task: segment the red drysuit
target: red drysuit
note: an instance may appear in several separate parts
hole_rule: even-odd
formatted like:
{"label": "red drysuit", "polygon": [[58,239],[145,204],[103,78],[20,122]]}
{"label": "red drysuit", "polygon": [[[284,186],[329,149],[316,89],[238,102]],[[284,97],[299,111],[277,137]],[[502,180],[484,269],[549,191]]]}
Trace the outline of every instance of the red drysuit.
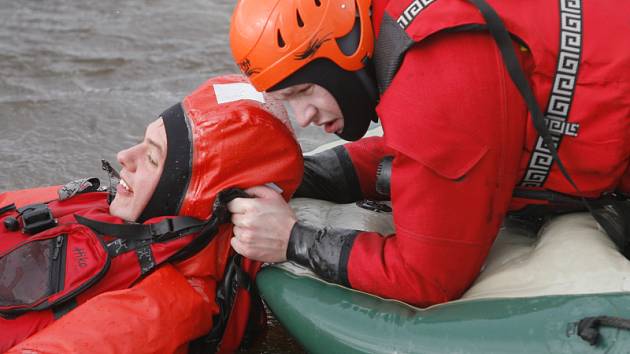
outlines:
{"label": "red drysuit", "polygon": [[[459,0],[375,1],[373,19],[377,30],[384,13],[405,29],[406,34],[416,42],[406,53],[399,70],[382,96],[377,109],[384,131],[384,138],[371,138],[346,145],[365,197],[376,197],[374,179],[377,164],[384,155],[393,155],[391,190],[396,234],[386,237],[370,232],[359,233],[352,244],[346,266],[348,281],[353,288],[422,306],[443,302],[459,297],[470,285],[479,273],[500,225],[508,210],[524,206],[528,201],[512,199],[515,186],[543,189],[575,195],[575,191],[553,164],[548,175],[539,181],[532,167],[545,158],[536,147],[538,136],[528,116],[527,107],[511,81],[494,40],[480,27],[485,24],[479,12],[468,2]],[[608,1],[593,3],[563,0],[551,3],[540,0],[523,2],[487,0],[499,14],[513,37],[519,59],[541,107],[547,114],[563,110],[568,117],[558,149],[560,157],[585,196],[595,197],[604,192],[627,188],[630,149],[630,49],[624,36],[630,31],[630,23],[625,14],[630,13],[630,4]],[[574,70],[574,74],[556,78],[560,69]],[[571,61],[577,55],[579,62]]]}

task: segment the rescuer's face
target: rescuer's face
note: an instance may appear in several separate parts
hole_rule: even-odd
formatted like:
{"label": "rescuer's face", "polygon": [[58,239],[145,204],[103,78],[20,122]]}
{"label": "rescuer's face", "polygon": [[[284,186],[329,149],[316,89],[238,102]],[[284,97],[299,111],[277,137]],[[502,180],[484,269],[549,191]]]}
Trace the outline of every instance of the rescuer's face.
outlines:
{"label": "rescuer's face", "polygon": [[117,159],[122,167],[120,172],[121,180],[117,188],[116,196],[110,206],[110,214],[128,221],[133,221],[137,220],[153,195],[161,176],[166,158],[167,146],[166,132],[161,118],[148,125],[143,141],[136,145],[121,151],[117,155]]}
{"label": "rescuer's face", "polygon": [[324,88],[316,84],[306,83],[289,87],[268,93],[273,97],[286,101],[294,112],[296,120],[301,127],[305,127],[312,124],[322,127],[327,133],[337,133],[341,132],[344,126],[344,119],[341,110],[334,97]]}

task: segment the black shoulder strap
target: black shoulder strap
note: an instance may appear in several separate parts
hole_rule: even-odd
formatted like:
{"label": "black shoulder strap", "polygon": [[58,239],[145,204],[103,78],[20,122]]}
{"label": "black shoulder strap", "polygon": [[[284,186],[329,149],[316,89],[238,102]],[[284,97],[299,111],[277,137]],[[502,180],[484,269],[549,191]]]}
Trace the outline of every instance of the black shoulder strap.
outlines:
{"label": "black shoulder strap", "polygon": [[374,63],[376,79],[381,96],[387,90],[401,65],[406,52],[415,42],[395,20],[385,11],[380,26],[380,31],[376,40],[374,52]]}
{"label": "black shoulder strap", "polygon": [[[558,156],[557,146],[547,126],[544,115],[537,101],[519,61],[513,45],[512,39],[501,19],[491,6],[484,0],[467,0],[480,11],[487,25],[487,28],[497,45],[512,81],[523,98],[531,115],[533,124],[543,143],[558,166],[559,170],[577,193],[579,200],[611,237],[623,237],[600,212],[596,212],[589,202],[584,198],[583,194],[566,169],[564,164]],[[405,52],[414,42],[404,31],[405,26],[402,27],[385,13],[381,27],[381,32],[377,41],[374,60],[376,67],[377,79],[381,93],[386,90],[399,67]],[[414,19],[406,19],[407,25]]]}
{"label": "black shoulder strap", "polygon": [[[536,100],[535,96],[523,71],[513,46],[512,38],[498,15],[490,5],[484,0],[468,0],[480,11],[487,25],[488,30],[497,44],[511,79],[516,86],[520,94],[523,98],[531,114],[534,127],[549,150],[553,158],[557,163],[561,172],[578,194],[582,195],[580,190],[568,173],[564,165],[558,156],[556,145],[546,124],[544,115]],[[386,13],[383,18],[381,26],[381,32],[377,41],[374,57],[378,82],[382,94],[388,87],[393,77],[400,66],[404,54],[414,43],[413,39],[409,37],[400,24],[395,21]],[[407,25],[414,19],[407,19]]]}
{"label": "black shoulder strap", "polygon": [[219,313],[213,317],[213,326],[210,332],[204,336],[192,341],[189,347],[189,352],[194,354],[201,353],[215,353],[219,349],[235,305],[239,289],[241,288],[250,293],[252,302],[259,296],[254,282],[242,267],[242,261],[243,257],[238,254],[234,254],[228,261],[224,275],[217,287],[215,301],[219,307]]}
{"label": "black shoulder strap", "polygon": [[[625,210],[619,206],[618,201],[599,207],[590,204],[571,177],[559,157],[556,146],[548,129],[542,112],[538,104],[517,58],[509,33],[498,15],[485,0],[469,0],[481,13],[488,25],[488,29],[496,42],[511,78],[524,99],[531,114],[534,126],[553,158],[561,172],[577,193],[581,202],[594,218],[625,254],[628,254],[628,241],[627,232],[630,232],[630,225],[627,225]],[[518,189],[515,192],[518,197]]]}
{"label": "black shoulder strap", "polygon": [[80,215],[75,215],[76,220],[81,224],[90,228],[100,234],[112,236],[127,240],[149,240],[171,238],[170,236],[187,234],[201,230],[204,226],[212,220],[205,221],[183,216],[165,219],[157,223],[151,224],[115,224],[98,221],[86,218]]}
{"label": "black shoulder strap", "polygon": [[243,190],[235,188],[231,188],[218,193],[213,206],[212,215],[208,220],[201,220],[194,218],[185,216],[181,216],[165,219],[157,223],[151,224],[113,224],[89,219],[79,215],[74,215],[79,223],[88,227],[98,233],[115,237],[127,240],[160,240],[200,231],[203,233],[218,226],[229,221],[230,214],[227,208],[227,203],[237,198],[250,198]]}
{"label": "black shoulder strap", "polygon": [[[561,172],[579,195],[583,195],[580,190],[568,173],[564,165],[558,155],[555,143],[547,127],[543,113],[538,104],[531,88],[522,69],[514,48],[511,37],[501,19],[491,6],[484,0],[469,0],[481,13],[488,26],[488,30],[493,37],[499,49],[511,79],[524,99],[529,111],[531,114],[534,127],[551,153]],[[591,210],[586,200],[583,200],[588,209]]]}

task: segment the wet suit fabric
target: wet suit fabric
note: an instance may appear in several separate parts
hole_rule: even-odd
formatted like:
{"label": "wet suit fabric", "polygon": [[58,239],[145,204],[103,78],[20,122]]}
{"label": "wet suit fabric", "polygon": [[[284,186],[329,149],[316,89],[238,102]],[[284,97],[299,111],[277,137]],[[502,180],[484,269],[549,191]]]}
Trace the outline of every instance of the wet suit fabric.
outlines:
{"label": "wet suit fabric", "polygon": [[[348,238],[349,257],[337,267],[353,288],[421,306],[427,306],[458,298],[477,277],[506,212],[525,206],[533,201],[511,198],[515,186],[529,187],[525,177],[535,158],[541,158],[536,147],[538,136],[531,122],[524,102],[511,81],[494,40],[483,29],[484,21],[474,6],[462,0],[408,1],[375,1],[374,24],[382,27],[379,16],[386,16],[405,26],[405,33],[416,42],[405,54],[400,67],[382,96],[377,111],[382,121],[385,136],[346,145],[364,196],[376,196],[373,176],[378,161],[393,152],[391,195],[396,233],[387,237],[369,232],[361,232]],[[568,120],[578,130],[576,135],[564,134],[558,149],[560,157],[585,196],[592,197],[617,189],[627,190],[630,149],[628,112],[630,92],[630,47],[620,45],[630,26],[620,15],[604,20],[620,11],[618,2],[584,3],[582,8],[580,65],[578,74],[566,81],[553,81],[561,49],[561,42],[568,32],[561,34],[560,21],[575,20],[574,12],[561,11],[568,3],[489,1],[502,18],[515,39],[514,46],[541,107],[547,107],[553,87],[566,90],[569,81],[575,83]],[[575,195],[575,190],[553,165],[541,188]]]}

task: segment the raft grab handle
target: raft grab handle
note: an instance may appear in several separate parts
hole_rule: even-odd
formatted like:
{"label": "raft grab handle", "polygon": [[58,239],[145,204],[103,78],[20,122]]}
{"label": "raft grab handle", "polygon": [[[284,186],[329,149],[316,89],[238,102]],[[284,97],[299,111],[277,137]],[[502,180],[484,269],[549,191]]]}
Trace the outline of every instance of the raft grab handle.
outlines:
{"label": "raft grab handle", "polygon": [[595,317],[586,317],[578,322],[578,335],[592,346],[596,345],[599,339],[600,334],[599,331],[599,327],[603,326],[612,327],[620,329],[630,330],[630,319],[620,318],[621,317],[601,316]]}

